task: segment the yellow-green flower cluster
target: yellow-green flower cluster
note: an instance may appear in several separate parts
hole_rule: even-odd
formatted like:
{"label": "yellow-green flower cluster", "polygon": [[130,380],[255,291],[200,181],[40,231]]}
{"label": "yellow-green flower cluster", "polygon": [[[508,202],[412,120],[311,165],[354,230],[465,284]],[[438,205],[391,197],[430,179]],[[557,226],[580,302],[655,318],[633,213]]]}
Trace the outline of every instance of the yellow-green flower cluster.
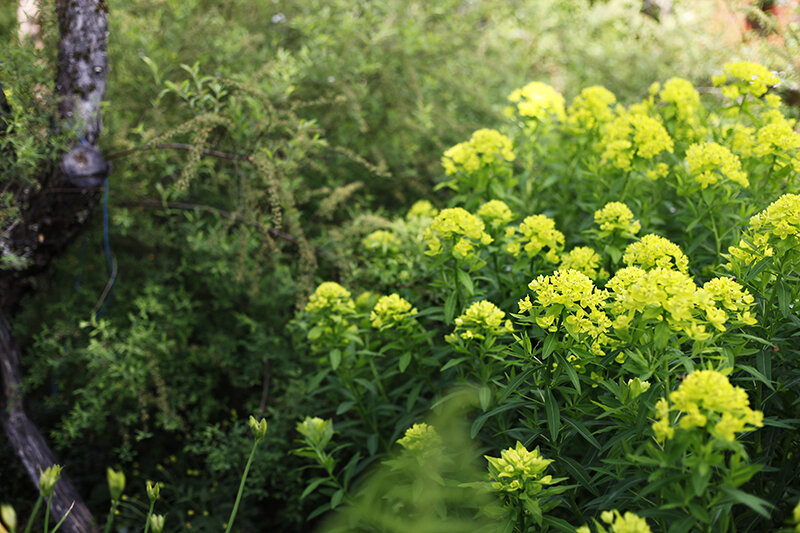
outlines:
{"label": "yellow-green flower cluster", "polygon": [[370,315],[370,321],[372,326],[381,330],[392,328],[405,322],[412,316],[417,314],[418,310],[412,307],[411,303],[406,300],[395,293],[387,296],[380,297],[374,307]]}
{"label": "yellow-green flower cluster", "polygon": [[426,457],[439,453],[443,447],[443,440],[434,427],[425,423],[416,423],[405,432],[404,436],[396,442],[414,455]]}
{"label": "yellow-green flower cluster", "polygon": [[635,235],[641,230],[641,224],[635,219],[633,214],[626,204],[619,202],[609,202],[602,208],[594,213],[594,222],[599,225],[601,231],[608,232],[620,231],[624,235]]}
{"label": "yellow-green flower cluster", "polygon": [[492,228],[496,228],[507,225],[514,217],[513,213],[506,203],[499,200],[490,200],[482,205],[477,212],[478,216],[487,224]]}
{"label": "yellow-green flower cluster", "polygon": [[774,256],[775,252],[774,248],[769,245],[769,235],[765,233],[756,233],[748,236],[748,239],[741,239],[738,245],[729,247],[728,251],[732,259],[731,263],[727,264],[730,269],[733,262],[746,265],[753,264],[764,258]]}
{"label": "yellow-green flower cluster", "polygon": [[796,525],[795,527],[795,531],[799,533],[800,533],[800,500],[795,508],[794,507],[793,514],[793,520]]}
{"label": "yellow-green flower cluster", "polygon": [[749,158],[755,153],[756,145],[755,128],[736,123],[730,130],[730,139],[728,142],[732,150],[742,158]]}
{"label": "yellow-green flower cluster", "polygon": [[669,103],[675,106],[677,113],[677,117],[680,121],[687,122],[696,120],[700,105],[700,97],[698,93],[691,82],[685,79],[675,77],[665,82],[659,94],[660,100],[665,103]]}
{"label": "yellow-green flower cluster", "polygon": [[336,315],[343,315],[352,314],[355,310],[355,304],[352,299],[349,291],[336,282],[322,282],[310,297],[308,302],[305,307],[305,311],[312,313],[323,315],[335,314]]}
{"label": "yellow-green flower cluster", "polygon": [[763,211],[750,218],[750,228],[757,232],[775,236],[783,240],[790,239],[796,244],[800,243],[800,194],[784,194]]}
{"label": "yellow-green flower cluster", "polygon": [[748,265],[767,257],[775,256],[778,250],[778,257],[788,253],[796,259],[800,259],[800,251],[798,247],[800,243],[800,195],[788,193],[783,195],[764,210],[750,218],[749,227],[750,231],[746,238],[741,240],[737,246],[733,246],[728,249],[733,262]]}
{"label": "yellow-green flower cluster", "polygon": [[438,214],[438,210],[427,200],[419,200],[413,204],[406,214],[406,219],[419,218],[423,217],[432,218]]}
{"label": "yellow-green flower cluster", "polygon": [[307,441],[310,445],[319,449],[323,449],[330,441],[334,433],[333,421],[329,419],[324,420],[318,417],[313,417],[306,416],[304,420],[296,424],[296,430],[305,437]]}
{"label": "yellow-green flower cluster", "polygon": [[700,184],[703,189],[718,182],[722,178],[744,187],[750,186],[746,173],[741,170],[741,160],[725,146],[712,142],[704,142],[691,145],[686,154],[686,161],[690,175]]}
{"label": "yellow-green flower cluster", "polygon": [[400,240],[392,232],[385,230],[377,230],[365,236],[362,240],[362,245],[366,250],[384,255],[395,253],[399,250],[400,244]]}
{"label": "yellow-green flower cluster", "polygon": [[583,89],[573,101],[567,110],[566,122],[571,131],[578,133],[592,131],[614,118],[614,113],[611,107],[617,100],[614,94],[601,86],[593,86]]}
{"label": "yellow-green flower cluster", "polygon": [[[732,313],[736,322],[747,325],[755,325],[757,321],[751,312],[754,304],[754,297],[737,282],[729,278],[715,278],[703,284],[703,289],[712,299],[718,311],[709,313],[709,321],[719,329],[723,329],[723,323],[728,320],[727,312]],[[715,322],[710,319],[713,314],[716,318]]]}
{"label": "yellow-green flower cluster", "polygon": [[[605,511],[601,513],[601,520],[610,526],[611,533],[652,533],[652,531],[644,519],[631,512],[625,512],[624,515],[615,509],[611,511]],[[582,526],[576,530],[576,533],[590,533],[588,526]]]}
{"label": "yellow-green flower cluster", "polygon": [[455,319],[455,327],[453,335],[458,335],[465,340],[478,339],[482,340],[489,336],[497,336],[514,331],[510,320],[505,319],[505,313],[494,304],[486,300],[482,300],[474,303],[461,315]]}
{"label": "yellow-green flower cluster", "polygon": [[433,256],[443,253],[443,243],[447,245],[451,254],[457,259],[472,259],[475,254],[475,244],[487,245],[493,241],[492,237],[484,231],[485,226],[481,219],[462,208],[461,207],[443,209],[435,218],[424,232],[424,239],[427,245],[425,254]]}
{"label": "yellow-green flower cluster", "polygon": [[747,394],[744,389],[733,386],[725,375],[713,370],[695,370],[685,378],[679,387],[669,395],[669,402],[663,397],[656,404],[656,422],[652,423],[656,439],[660,442],[674,437],[675,433],[674,423],[670,421],[670,412],[675,411],[679,412],[678,427],[685,430],[690,430],[695,427],[706,428],[710,435],[719,440],[731,442],[735,440],[736,434],[763,426],[763,413],[750,408]]}
{"label": "yellow-green flower cluster", "polygon": [[507,229],[506,236],[509,241],[505,249],[516,257],[524,251],[528,257],[532,258],[538,255],[544,250],[544,258],[551,263],[558,263],[559,255],[563,249],[565,239],[563,233],[555,229],[555,221],[544,215],[539,214],[526,217],[518,227]]}
{"label": "yellow-green flower cluster", "polygon": [[349,317],[356,312],[356,306],[350,295],[349,291],[337,283],[333,282],[324,282],[317,287],[305,307],[305,311],[311,315],[310,320],[314,326],[308,331],[308,338],[311,342],[312,351],[320,352],[329,351],[334,348],[339,349],[351,342],[346,337],[347,333],[355,330],[356,326],[350,323]]}
{"label": "yellow-green flower cluster", "polygon": [[623,257],[624,263],[629,266],[638,266],[646,270],[657,268],[669,269],[674,268],[685,274],[688,270],[688,259],[678,245],[663,237],[649,233],[636,242],[632,243],[626,247]]}
{"label": "yellow-green flower cluster", "polygon": [[522,88],[514,90],[508,97],[509,102],[515,104],[518,112],[522,117],[535,119],[540,122],[549,121],[553,116],[562,122],[565,118],[565,101],[562,95],[546,83],[538,82],[531,82]]}
{"label": "yellow-green flower cluster", "polygon": [[489,167],[497,163],[511,162],[516,158],[512,148],[512,142],[508,137],[493,129],[481,129],[474,132],[469,141],[457,144],[445,151],[441,162],[447,175],[453,175],[460,172],[467,174],[472,174],[485,167]]}
{"label": "yellow-green flower cluster", "polygon": [[614,167],[624,170],[631,170],[634,156],[649,160],[662,152],[673,152],[674,144],[672,139],[662,124],[657,120],[644,114],[623,112],[621,115],[606,125],[604,133],[604,149],[601,157],[602,161],[611,163]]}
{"label": "yellow-green flower cluster", "polygon": [[534,495],[540,492],[545,485],[553,484],[553,479],[551,475],[543,475],[548,466],[553,460],[543,458],[538,449],[529,452],[518,440],[515,448],[511,448],[501,451],[501,458],[484,456],[488,462],[489,477],[493,488],[498,491],[513,493],[518,492]]}
{"label": "yellow-green flower cluster", "polygon": [[664,113],[668,118],[673,112],[676,122],[676,135],[690,139],[696,138],[704,133],[699,121],[700,111],[700,96],[690,81],[680,78],[672,78],[665,83],[659,94],[659,98],[663,103],[670,104],[674,110],[669,113]]}
{"label": "yellow-green flower cluster", "polygon": [[[602,355],[604,346],[611,342],[606,333],[611,327],[612,322],[603,310],[608,295],[606,291],[598,289],[589,277],[579,271],[571,270],[558,270],[551,276],[541,276],[529,283],[529,288],[536,293],[536,301],[544,312],[535,318],[537,324],[543,329],[553,332],[558,330],[558,319],[564,315],[563,324],[569,335],[586,344],[595,355]],[[520,312],[532,311],[534,306],[527,295],[524,300],[519,301]]]}
{"label": "yellow-green flower cluster", "polygon": [[699,289],[692,279],[685,273],[665,268],[655,268],[648,271],[636,266],[620,269],[606,286],[613,291],[613,296],[605,308],[613,318],[613,328],[619,332],[626,332],[638,315],[645,321],[666,321],[672,330],[682,332],[691,339],[701,341],[709,338],[704,322],[719,323],[718,310],[709,294]]}
{"label": "yellow-green flower cluster", "polygon": [[779,161],[788,160],[793,164],[795,171],[800,170],[800,163],[795,155],[800,145],[800,133],[794,130],[793,123],[787,120],[780,112],[776,111],[770,115],[770,121],[759,129],[756,136],[757,140],[753,152],[756,156],[764,158],[772,156],[776,157],[776,166]]}
{"label": "yellow-green flower cluster", "polygon": [[740,96],[749,94],[755,97],[759,97],[766,93],[769,86],[781,83],[779,78],[762,65],[751,62],[734,62],[723,65],[723,74],[713,76],[713,85],[721,88],[723,95],[732,100],[736,99]]}
{"label": "yellow-green flower cluster", "polygon": [[604,279],[608,278],[608,273],[602,267],[602,258],[596,251],[588,247],[582,246],[574,248],[567,253],[562,255],[559,270],[567,270],[571,269],[581,272],[593,280]]}

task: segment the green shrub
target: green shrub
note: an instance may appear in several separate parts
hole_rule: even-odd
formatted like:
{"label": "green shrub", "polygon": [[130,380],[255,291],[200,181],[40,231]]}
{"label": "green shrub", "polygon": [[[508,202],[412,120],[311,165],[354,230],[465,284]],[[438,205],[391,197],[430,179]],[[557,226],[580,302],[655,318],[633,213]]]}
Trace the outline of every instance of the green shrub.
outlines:
{"label": "green shrub", "polygon": [[[690,82],[677,78],[651,86],[647,98],[629,106],[616,105],[613,93],[595,86],[584,90],[570,103],[545,83],[532,83],[511,93],[506,132],[483,130],[443,153],[444,186],[454,191],[446,209],[416,204],[405,218],[385,222],[377,233],[357,218],[344,245],[358,253],[359,265],[343,283],[321,283],[294,321],[297,345],[317,371],[306,378],[317,406],[307,413],[328,430],[322,443],[303,428],[301,454],[316,460],[327,472],[306,491],[320,490],[329,499],[317,511],[335,510],[365,530],[402,530],[390,520],[374,522],[359,506],[364,499],[390,516],[425,517],[426,506],[438,506],[440,519],[449,516],[446,495],[417,507],[406,504],[423,490],[414,476],[378,503],[369,482],[360,489],[357,479],[368,466],[384,461],[385,476],[409,453],[409,438],[436,444],[434,427],[413,426],[462,386],[474,390],[475,402],[466,414],[474,463],[485,454],[489,477],[478,475],[465,486],[494,491],[499,502],[472,510],[507,531],[586,531],[588,523],[618,531],[742,531],[788,524],[800,492],[792,463],[799,451],[796,435],[798,357],[796,305],[800,304],[800,181],[800,135],[782,111],[780,98],[766,91],[780,80],[759,64],[729,62],[713,80],[718,90],[704,102]],[[456,524],[464,510],[451,514]],[[444,447],[433,455],[448,457]]]}

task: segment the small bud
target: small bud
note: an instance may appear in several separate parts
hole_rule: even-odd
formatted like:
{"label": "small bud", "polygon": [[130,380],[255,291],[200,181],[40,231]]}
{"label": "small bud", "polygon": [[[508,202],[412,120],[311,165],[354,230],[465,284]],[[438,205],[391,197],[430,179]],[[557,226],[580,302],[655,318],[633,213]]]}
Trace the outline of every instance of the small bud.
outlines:
{"label": "small bud", "polygon": [[154,533],[162,533],[164,527],[164,523],[165,519],[163,515],[157,515],[155,514],[150,516],[150,526]]}
{"label": "small bud", "polygon": [[123,472],[116,472],[109,467],[107,470],[107,481],[112,501],[119,501],[124,490],[125,486],[125,476]]}
{"label": "small bud", "polygon": [[44,471],[40,473],[39,485],[42,496],[46,498],[52,497],[54,490],[56,484],[60,478],[62,467],[61,465],[52,465]]}
{"label": "small bud", "polygon": [[7,504],[0,505],[0,515],[3,521],[10,531],[10,533],[14,533],[17,527],[17,516],[15,511],[12,506]]}
{"label": "small bud", "polygon": [[249,419],[249,423],[250,429],[256,441],[259,442],[264,439],[267,429],[267,422],[263,417],[259,422],[251,415]]}
{"label": "small bud", "polygon": [[610,524],[614,521],[615,515],[613,511],[603,511],[601,514],[601,519],[604,523]]}
{"label": "small bud", "polygon": [[158,482],[154,483],[148,480],[146,483],[146,491],[149,501],[153,504],[159,499],[160,495],[160,491],[163,486],[163,482]]}

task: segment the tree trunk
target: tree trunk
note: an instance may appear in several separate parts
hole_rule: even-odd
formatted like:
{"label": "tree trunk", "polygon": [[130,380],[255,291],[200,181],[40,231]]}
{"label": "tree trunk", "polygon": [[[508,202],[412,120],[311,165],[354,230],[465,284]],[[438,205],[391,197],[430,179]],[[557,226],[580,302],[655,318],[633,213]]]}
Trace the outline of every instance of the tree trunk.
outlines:
{"label": "tree trunk", "polygon": [[[11,327],[2,312],[0,312],[0,362],[2,363],[3,393],[4,398],[0,399],[0,420],[11,445],[17,453],[34,485],[38,487],[39,473],[49,466],[58,462],[41,433],[23,410],[21,397],[18,390],[22,380],[19,351],[12,336]],[[97,530],[92,516],[76,490],[67,477],[62,474],[52,498],[51,505],[52,513],[57,522],[71,507],[70,515],[60,529],[66,532],[84,533]]]}
{"label": "tree trunk", "polygon": [[[107,30],[107,10],[104,0],[56,0],[60,36],[58,54],[58,72],[55,92],[58,99],[59,120],[56,127],[74,133],[75,144],[60,158],[59,164],[42,169],[39,188],[23,187],[13,182],[14,176],[0,177],[0,189],[12,191],[22,211],[2,247],[27,261],[20,270],[0,270],[0,370],[2,377],[2,426],[31,479],[38,488],[39,471],[57,462],[42,434],[24,412],[19,390],[22,379],[21,358],[13,337],[9,319],[24,293],[29,290],[32,277],[39,273],[80,234],[99,198],[98,190],[108,174],[108,167],[96,145],[101,130],[100,105],[105,90]],[[63,475],[56,487],[52,504],[59,519],[74,502],[74,507],[61,529],[68,533],[96,532],[97,528],[91,515],[67,477]],[[3,111],[4,98],[0,97],[0,115]]]}

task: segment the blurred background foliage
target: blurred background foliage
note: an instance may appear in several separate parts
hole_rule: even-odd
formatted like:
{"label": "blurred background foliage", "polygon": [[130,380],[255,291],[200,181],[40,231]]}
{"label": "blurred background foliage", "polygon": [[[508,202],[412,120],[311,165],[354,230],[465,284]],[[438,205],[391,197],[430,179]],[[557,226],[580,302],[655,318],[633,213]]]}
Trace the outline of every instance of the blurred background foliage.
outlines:
{"label": "blurred background foliage", "polygon": [[[388,215],[424,196],[439,204],[433,187],[440,176],[440,154],[476,129],[499,123],[507,93],[533,79],[549,82],[570,99],[587,85],[605,85],[625,104],[639,97],[649,84],[678,74],[703,88],[719,65],[736,55],[708,25],[715,4],[675,0],[672,13],[656,20],[641,13],[641,1],[533,0],[353,1],[255,2],[251,0],[109,0],[109,74],[100,145],[113,164],[109,199],[111,264],[104,254],[102,210],[94,214],[85,238],[54,264],[13,319],[25,355],[28,409],[50,437],[74,481],[97,512],[105,507],[104,467],[110,464],[127,472],[131,487],[141,487],[145,479],[166,480],[165,496],[171,507],[168,525],[217,530],[228,515],[247,448],[247,431],[235,421],[250,413],[263,413],[271,427],[248,479],[249,499],[237,522],[243,530],[298,531],[314,501],[298,499],[304,485],[299,459],[287,454],[296,438],[294,423],[309,409],[308,371],[295,356],[285,325],[319,279],[335,279],[350,266],[329,245],[340,234],[339,225],[367,209]],[[16,106],[32,114],[29,132],[48,122],[51,105],[37,105],[36,85],[51,86],[55,49],[50,45],[40,52],[17,44],[15,2],[0,5],[0,76],[7,94],[17,95]],[[24,509],[34,496],[3,439],[0,449],[3,477],[0,498]],[[146,510],[143,495],[132,496],[121,509],[120,525],[139,522]],[[29,145],[23,163],[37,166],[50,156],[52,145]]]}

